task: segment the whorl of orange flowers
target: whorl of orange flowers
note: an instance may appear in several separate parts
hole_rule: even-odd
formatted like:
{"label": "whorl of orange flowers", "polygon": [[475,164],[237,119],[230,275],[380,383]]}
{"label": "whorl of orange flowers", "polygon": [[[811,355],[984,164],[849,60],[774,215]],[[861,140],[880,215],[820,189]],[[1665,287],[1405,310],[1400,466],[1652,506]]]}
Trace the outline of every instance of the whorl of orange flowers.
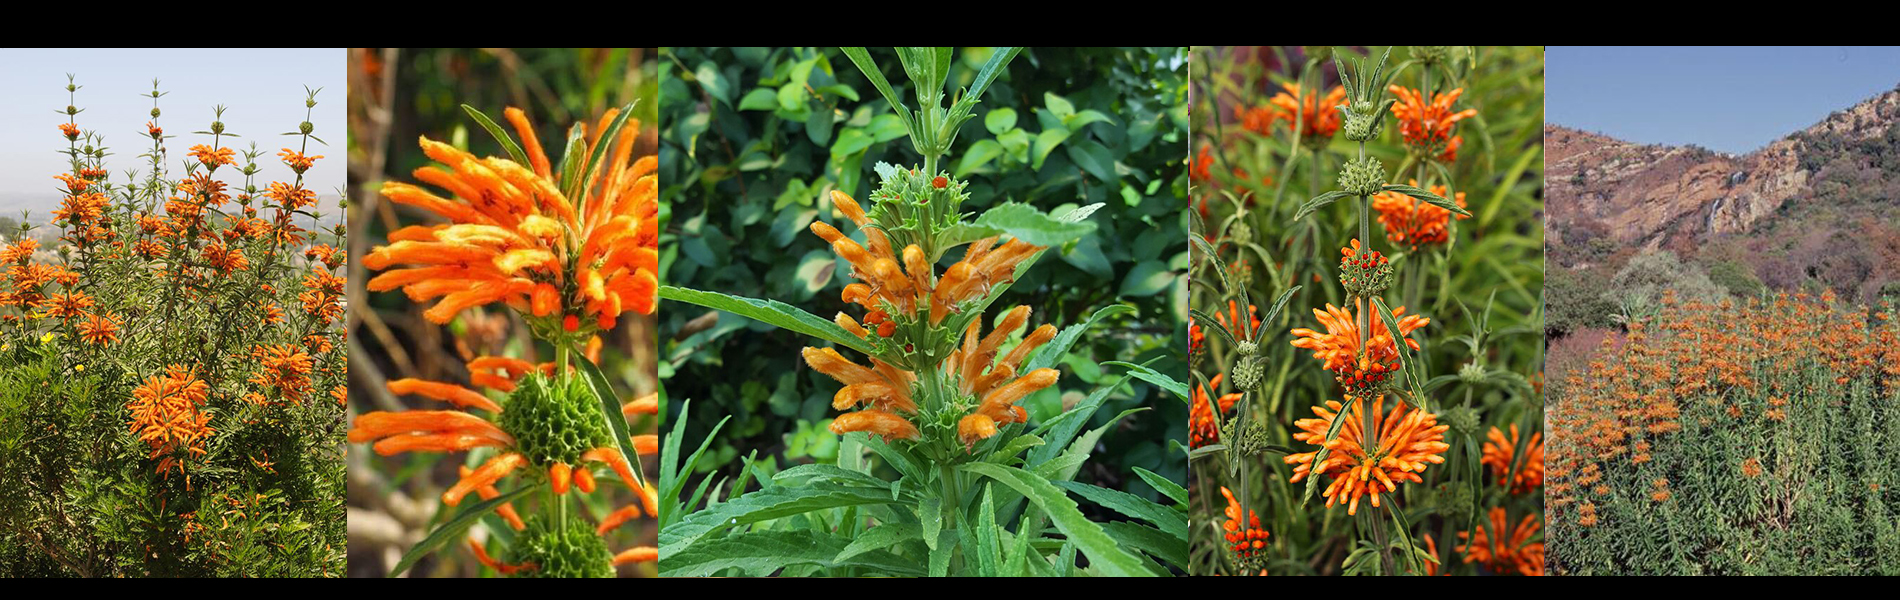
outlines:
{"label": "whorl of orange flowers", "polygon": [[[79,336],[84,342],[94,345],[103,346],[118,340],[118,321],[109,311],[88,315],[78,325]],[[1,302],[0,307],[5,305]]]}
{"label": "whorl of orange flowers", "polygon": [[1250,558],[1264,550],[1269,533],[1262,528],[1257,512],[1248,510],[1244,521],[1241,514],[1243,509],[1230,490],[1222,485],[1221,491],[1227,502],[1224,514],[1226,518],[1222,524],[1224,534],[1236,556],[1242,559]]}
{"label": "whorl of orange flowers", "polygon": [[[861,245],[825,222],[813,222],[811,230],[829,243],[836,253],[852,265],[851,275],[859,281],[846,286],[841,295],[845,302],[861,305],[867,311],[862,324],[843,312],[835,316],[835,323],[858,337],[874,342],[895,335],[898,319],[921,324],[927,310],[930,325],[938,325],[948,315],[965,311],[967,303],[986,297],[994,286],[1012,282],[1017,265],[1044,248],[1014,239],[997,245],[997,236],[972,242],[962,259],[938,276],[918,245],[904,247],[901,260],[884,233],[849,196],[833,190],[832,203],[864,232],[868,245]],[[1016,372],[1030,352],[1055,337],[1056,327],[1045,324],[1028,333],[1007,355],[997,356],[1002,344],[1027,325],[1030,309],[1020,305],[1009,311],[988,335],[981,335],[982,315],[973,316],[962,335],[960,346],[943,361],[958,378],[958,392],[978,400],[978,405],[958,422],[958,436],[968,447],[995,435],[1000,427],[1026,421],[1026,411],[1014,404],[1029,394],[1055,384],[1057,371],[1043,368],[1026,374]],[[838,434],[862,430],[888,439],[917,439],[920,431],[906,418],[919,410],[910,393],[916,374],[873,357],[869,368],[855,363],[831,348],[807,348],[802,352],[809,366],[845,384],[833,399],[836,410],[861,409],[838,416],[829,429]]]}
{"label": "whorl of orange flowers", "polygon": [[1510,482],[1505,481],[1511,469],[1519,436],[1518,425],[1511,424],[1509,440],[1497,427],[1492,427],[1482,449],[1482,462],[1498,479],[1500,484],[1516,494],[1528,493],[1544,483],[1544,445],[1541,433],[1531,434],[1522,464],[1518,465],[1517,476]]}
{"label": "whorl of orange flowers", "polygon": [[[501,451],[474,470],[465,470],[457,484],[443,493],[442,501],[455,507],[471,492],[487,499],[499,494],[492,488],[498,480],[529,464],[531,459],[516,450],[516,436],[498,426],[499,420],[486,419],[460,410],[413,410],[397,412],[379,411],[357,415],[347,435],[349,443],[375,442],[372,447],[377,454],[387,456],[410,451],[453,452],[493,446]],[[557,463],[546,465],[553,490],[564,494],[572,485],[590,493],[595,487],[592,473],[581,464],[593,462],[604,463],[641,497],[649,514],[657,517],[658,504],[652,488],[641,488],[632,473],[631,466],[616,447],[597,447],[580,454],[580,465]],[[457,408],[482,410],[499,416],[505,408],[476,390],[454,384],[409,378],[388,382],[389,392],[399,395],[417,395],[450,403]],[[466,363],[477,386],[508,390],[529,373],[551,371],[553,364],[536,365],[522,360],[504,357],[479,357]],[[657,436],[645,435],[634,437],[635,451],[643,454],[658,453]]]}
{"label": "whorl of orange flowers", "polygon": [[211,170],[215,171],[218,166],[231,164],[235,163],[234,151],[230,148],[226,147],[215,149],[201,144],[192,146],[188,152],[191,157]]}
{"label": "whorl of orange flowers", "polygon": [[156,472],[164,473],[174,466],[182,473],[184,469],[183,459],[207,454],[202,443],[215,431],[209,425],[212,416],[199,410],[207,399],[210,386],[183,365],[171,365],[163,375],[154,375],[146,379],[144,384],[133,390],[133,398],[128,404],[130,432],[150,448],[149,459],[160,459]]}
{"label": "whorl of orange flowers", "polygon": [[291,403],[300,404],[310,387],[313,362],[309,354],[293,344],[258,346],[253,349],[252,356],[259,362],[260,370],[249,379],[250,383],[266,389],[275,389],[280,392],[283,399]]}
{"label": "whorl of orange flowers", "polygon": [[[1392,243],[1406,245],[1415,251],[1420,247],[1446,243],[1449,239],[1449,220],[1454,214],[1448,210],[1398,192],[1379,192],[1372,197],[1372,208],[1379,213],[1378,219]],[[1459,192],[1451,199],[1461,208],[1466,207],[1465,192]],[[1429,191],[1443,197],[1448,189],[1443,185],[1433,185]],[[1470,217],[1464,215],[1456,215],[1461,221]],[[1409,184],[1416,186],[1416,179]]]}
{"label": "whorl of orange flowers", "polygon": [[[1483,524],[1477,525],[1474,543],[1460,546],[1455,549],[1466,554],[1465,563],[1480,563],[1493,573],[1538,576],[1545,575],[1544,543],[1531,541],[1541,527],[1536,514],[1525,514],[1514,530],[1508,527],[1506,510],[1501,507],[1493,507],[1488,511],[1489,529]],[[1470,534],[1460,532],[1460,538],[1467,538]]]}
{"label": "whorl of orange flowers", "polygon": [[[1398,349],[1382,318],[1370,315],[1370,333],[1365,354],[1360,353],[1358,323],[1353,312],[1327,303],[1325,310],[1313,309],[1315,317],[1326,329],[1324,333],[1300,327],[1291,331],[1295,338],[1291,343],[1295,347],[1312,350],[1314,358],[1321,360],[1325,369],[1337,373],[1339,382],[1350,390],[1365,389],[1381,383],[1400,368]],[[1420,350],[1418,342],[1405,336],[1430,323],[1430,319],[1415,315],[1405,315],[1406,307],[1399,307],[1391,311],[1400,329],[1399,335],[1412,350]],[[1355,299],[1355,306],[1363,313],[1366,309],[1364,300]]]}
{"label": "whorl of orange flowers", "polygon": [[[1191,390],[1190,425],[1190,447],[1194,448],[1219,443],[1219,416],[1231,410],[1233,404],[1242,398],[1243,394],[1238,392],[1223,395],[1211,403],[1206,389],[1218,390],[1224,379],[1224,374],[1216,374],[1209,382],[1207,388],[1196,386]],[[1214,408],[1218,404],[1218,411]]]}
{"label": "whorl of orange flowers", "polygon": [[1293,435],[1296,440],[1323,447],[1329,452],[1323,463],[1314,465],[1318,451],[1287,455],[1285,464],[1296,465],[1290,482],[1298,482],[1315,472],[1332,476],[1333,481],[1323,492],[1329,507],[1337,503],[1347,503],[1349,514],[1354,514],[1362,497],[1370,496],[1372,506],[1381,507],[1380,494],[1395,492],[1400,481],[1423,483],[1420,475],[1428,465],[1444,463],[1442,455],[1450,446],[1443,442],[1448,426],[1438,425],[1434,414],[1410,409],[1403,403],[1395,403],[1391,411],[1382,415],[1378,413],[1383,397],[1373,403],[1375,437],[1368,448],[1359,415],[1366,408],[1358,398],[1348,397],[1353,403],[1353,414],[1341,427],[1335,440],[1327,441],[1327,433],[1342,407],[1340,402],[1327,401],[1325,407],[1315,406],[1312,410],[1320,418],[1298,420],[1294,424],[1303,431]]}
{"label": "whorl of orange flowers", "polygon": [[[928,306],[931,325],[939,324],[947,315],[960,311],[963,304],[987,295],[993,286],[1013,282],[1015,266],[1045,248],[1014,239],[998,245],[996,235],[970,243],[962,259],[938,276],[921,248],[915,245],[904,247],[900,257],[882,230],[874,226],[862,207],[844,193],[834,190],[831,195],[832,203],[865,233],[868,247],[846,237],[834,227],[821,221],[809,227],[852,266],[852,276],[861,282],[848,285],[842,295],[844,301],[861,305],[867,309],[866,322],[873,323],[878,315],[888,316],[886,304],[900,314],[911,315]],[[879,324],[879,336],[888,337],[886,330]]]}
{"label": "whorl of orange flowers", "polygon": [[1463,92],[1462,87],[1446,93],[1434,94],[1428,99],[1418,90],[1406,88],[1396,85],[1389,85],[1387,90],[1399,99],[1392,107],[1393,114],[1399,122],[1400,133],[1408,144],[1437,159],[1447,163],[1456,161],[1456,153],[1463,139],[1450,133],[1458,121],[1478,115],[1475,109],[1452,112],[1451,105]]}
{"label": "whorl of orange flowers", "polygon": [[[557,183],[567,174],[553,172],[528,120],[520,109],[508,108],[505,115],[521,137],[532,166],[497,157],[482,158],[425,137],[419,140],[425,154],[448,168],[429,166],[414,171],[417,180],[451,191],[453,199],[439,197],[413,184],[386,182],[381,192],[394,202],[418,207],[448,219],[448,224],[406,227],[389,235],[390,245],[377,247],[363,259],[365,266],[377,270],[409,265],[380,274],[367,284],[371,292],[402,288],[414,302],[443,299],[424,313],[431,322],[446,323],[464,309],[502,302],[523,313],[560,320],[569,333],[575,333],[583,318],[588,325],[610,330],[622,312],[652,313],[658,286],[656,157],[632,157],[632,147],[640,126],[635,120],[622,128],[604,167],[594,174],[589,198],[567,199]],[[610,109],[593,132],[597,137],[619,112]]]}
{"label": "whorl of orange flowers", "polygon": [[[1271,135],[1271,127],[1283,120],[1291,126],[1298,126],[1302,140],[1317,144],[1324,143],[1336,134],[1341,124],[1337,106],[1347,103],[1344,87],[1335,86],[1321,99],[1309,91],[1303,95],[1301,86],[1295,83],[1284,83],[1282,91],[1269,99],[1269,106],[1252,108],[1236,107],[1236,112],[1244,128],[1261,135]],[[1303,123],[1293,123],[1297,119]]]}

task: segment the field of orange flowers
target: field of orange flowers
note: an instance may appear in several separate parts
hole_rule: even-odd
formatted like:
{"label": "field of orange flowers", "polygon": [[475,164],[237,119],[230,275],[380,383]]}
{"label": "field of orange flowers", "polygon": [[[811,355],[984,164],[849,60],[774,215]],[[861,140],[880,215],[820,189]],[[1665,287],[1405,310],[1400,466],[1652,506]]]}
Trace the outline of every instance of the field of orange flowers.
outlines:
{"label": "field of orange flowers", "polygon": [[[139,160],[109,163],[104,135],[88,127],[80,84],[69,82],[60,98],[66,122],[42,133],[69,158],[69,171],[55,175],[64,196],[50,226],[59,230],[56,240],[44,245],[31,226],[0,233],[0,479],[0,576],[338,576],[344,564],[342,434],[346,365],[341,345],[343,226],[324,227],[317,194],[303,178],[323,158],[313,122],[286,123],[286,146],[273,155],[255,143],[239,148],[237,132],[227,131],[220,105],[204,130],[168,135],[159,102],[164,93],[153,81],[151,117],[141,134]],[[289,181],[263,182],[258,162],[279,160],[296,176]],[[182,166],[165,158],[169,139],[190,139]],[[315,90],[301,98],[308,116],[318,104]],[[126,178],[111,177],[108,166],[131,167]],[[245,131],[253,139],[280,139],[271,133]],[[244,184],[228,183],[234,171]]]}
{"label": "field of orange flowers", "polygon": [[1541,51],[1534,48],[1247,47],[1194,49],[1194,87],[1194,263],[1191,420],[1192,574],[1543,574],[1542,505],[1541,289]]}
{"label": "field of orange flowers", "polygon": [[1687,302],[1665,292],[1660,312],[1627,325],[1627,333],[1610,337],[1586,368],[1570,375],[1554,393],[1547,416],[1553,460],[1548,491],[1550,567],[1557,574],[1900,574],[1900,499],[1893,491],[1900,468],[1891,451],[1900,439],[1895,387],[1900,381],[1900,329],[1891,306],[1859,307],[1844,304],[1829,292],[1819,297],[1783,294],[1745,301]]}

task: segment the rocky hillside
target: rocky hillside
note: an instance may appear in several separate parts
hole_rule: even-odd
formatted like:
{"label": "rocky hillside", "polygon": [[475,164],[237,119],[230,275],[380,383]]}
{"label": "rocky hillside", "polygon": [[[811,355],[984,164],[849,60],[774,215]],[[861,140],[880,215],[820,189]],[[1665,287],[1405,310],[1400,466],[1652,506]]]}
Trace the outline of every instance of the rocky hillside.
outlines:
{"label": "rocky hillside", "polygon": [[1746,233],[1757,229],[1787,203],[1815,201],[1818,175],[1831,166],[1839,172],[1845,164],[1878,165],[1883,146],[1872,143],[1886,139],[1900,122],[1900,91],[1890,91],[1834,114],[1812,126],[1743,156],[1728,155],[1693,146],[1640,145],[1556,125],[1545,126],[1549,227],[1558,234],[1549,237],[1553,254],[1577,255],[1578,245],[1606,236],[1622,246],[1688,246],[1718,234]]}

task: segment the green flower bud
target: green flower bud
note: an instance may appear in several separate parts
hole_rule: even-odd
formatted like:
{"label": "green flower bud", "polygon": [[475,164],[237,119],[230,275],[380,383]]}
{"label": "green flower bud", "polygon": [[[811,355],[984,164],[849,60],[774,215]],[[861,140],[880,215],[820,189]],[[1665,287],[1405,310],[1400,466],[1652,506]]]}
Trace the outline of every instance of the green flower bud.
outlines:
{"label": "green flower bud", "polygon": [[305,121],[300,124],[299,129],[301,133],[306,134],[312,133],[314,129],[314,125],[310,121]]}
{"label": "green flower bud", "polygon": [[211,131],[215,134],[221,134],[224,130],[224,124],[220,121],[214,121],[211,125]]}
{"label": "green flower bud", "polygon": [[1361,158],[1347,162],[1338,179],[1340,189],[1357,196],[1369,196],[1380,192],[1387,178],[1382,163],[1371,155]]}
{"label": "green flower bud", "polygon": [[505,554],[504,562],[517,565],[533,563],[537,568],[518,571],[516,576],[527,578],[614,578],[613,555],[602,538],[583,519],[570,519],[563,525],[552,523],[538,514],[528,519],[526,528],[518,534]]}
{"label": "green flower bud", "polygon": [[1459,379],[1464,382],[1470,384],[1482,383],[1486,378],[1486,371],[1482,366],[1472,361],[1472,363],[1467,363],[1461,367],[1458,373]]}
{"label": "green flower bud", "polygon": [[522,380],[505,404],[498,425],[516,439],[515,449],[528,459],[530,465],[542,470],[557,462],[578,466],[582,454],[592,449],[612,445],[613,441],[606,424],[585,381],[577,377],[556,380],[537,373]]}
{"label": "green flower bud", "polygon": [[1409,53],[1413,59],[1427,66],[1437,64],[1448,60],[1451,56],[1452,46],[1412,46]]}
{"label": "green flower bud", "polygon": [[1258,354],[1257,344],[1249,341],[1241,341],[1238,345],[1239,358],[1233,372],[1233,380],[1236,388],[1245,391],[1254,389],[1263,378],[1265,369],[1264,361]]}
{"label": "green flower bud", "polygon": [[74,115],[79,111],[75,106],[70,105],[66,107],[66,112],[69,116]]}
{"label": "green flower bud", "polygon": [[1443,422],[1448,425],[1454,430],[1464,435],[1476,435],[1481,424],[1476,410],[1465,406],[1455,406],[1443,412]]}
{"label": "green flower bud", "polygon": [[153,118],[158,118],[161,113],[160,109],[155,107],[150,112],[150,116]]}

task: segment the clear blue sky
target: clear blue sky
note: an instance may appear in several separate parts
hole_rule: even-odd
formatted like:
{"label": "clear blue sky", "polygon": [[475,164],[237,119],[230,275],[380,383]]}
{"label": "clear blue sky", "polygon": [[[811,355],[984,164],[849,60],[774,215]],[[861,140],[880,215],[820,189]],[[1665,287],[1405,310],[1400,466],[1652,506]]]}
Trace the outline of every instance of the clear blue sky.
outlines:
{"label": "clear blue sky", "polygon": [[[0,49],[0,150],[0,214],[17,217],[22,209],[32,209],[35,220],[44,219],[58,202],[56,174],[67,171],[66,142],[56,127],[65,120],[67,72],[77,75],[80,128],[102,133],[112,154],[106,160],[113,182],[123,183],[127,169],[150,170],[140,155],[151,148],[144,129],[152,106],[148,93],[154,78],[160,79],[160,127],[175,138],[166,140],[170,173],[181,176],[189,146],[209,142],[211,137],[190,133],[209,129],[214,105],[226,105],[226,131],[244,136],[226,145],[242,153],[254,140],[261,151],[258,187],[295,177],[275,155],[281,147],[295,148],[296,137],[278,135],[295,130],[305,118],[304,85],[323,88],[310,119],[328,147],[312,142],[307,154],[326,156],[306,176],[306,185],[321,197],[333,197],[345,181],[346,54],[344,49]],[[221,168],[217,177],[239,187],[243,175]],[[318,207],[326,214],[338,213],[333,203]]]}
{"label": "clear blue sky", "polygon": [[1551,123],[1604,134],[1638,143],[1696,144],[1722,152],[1746,153],[1822,120],[1832,113],[1900,85],[1900,48],[1886,47],[1549,47],[1546,53],[1546,109]]}

